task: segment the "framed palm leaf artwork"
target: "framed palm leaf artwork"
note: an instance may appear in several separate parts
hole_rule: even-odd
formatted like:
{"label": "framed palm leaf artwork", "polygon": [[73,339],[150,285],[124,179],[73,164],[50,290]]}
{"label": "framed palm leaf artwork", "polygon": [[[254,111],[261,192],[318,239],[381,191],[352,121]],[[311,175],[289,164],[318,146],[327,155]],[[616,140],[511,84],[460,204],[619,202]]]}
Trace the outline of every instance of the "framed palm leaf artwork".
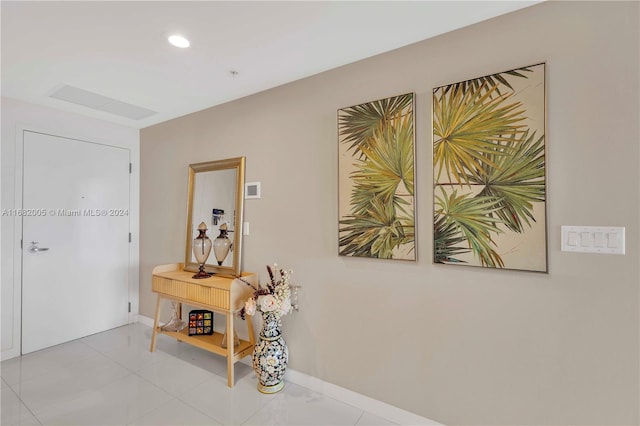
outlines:
{"label": "framed palm leaf artwork", "polygon": [[409,260],[416,261],[414,183],[415,179],[414,164],[415,151],[414,130],[414,94],[411,93],[366,103],[338,110],[339,179],[339,254],[343,256]]}
{"label": "framed palm leaf artwork", "polygon": [[546,191],[546,115],[545,64],[542,63],[435,88],[433,92],[433,157],[434,191],[433,229],[434,235],[434,263],[471,265],[485,267],[547,272]]}

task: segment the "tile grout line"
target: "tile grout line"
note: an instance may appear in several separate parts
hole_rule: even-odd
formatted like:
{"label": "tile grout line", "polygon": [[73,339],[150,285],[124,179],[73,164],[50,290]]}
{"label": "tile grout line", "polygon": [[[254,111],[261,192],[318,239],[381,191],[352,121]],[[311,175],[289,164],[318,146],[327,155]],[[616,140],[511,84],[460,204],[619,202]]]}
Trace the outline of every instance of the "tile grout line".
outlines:
{"label": "tile grout line", "polygon": [[247,421],[248,422],[256,415],[261,411],[269,406],[275,402],[273,401],[284,398],[282,394],[278,394],[280,395],[277,395],[265,404],[257,409],[243,422],[242,421],[242,425],[247,425]]}
{"label": "tile grout line", "polygon": [[27,404],[23,401],[20,395],[3,379],[1,380],[8,386],[10,391],[15,395],[20,402],[28,411],[41,426],[43,424],[40,420]]}

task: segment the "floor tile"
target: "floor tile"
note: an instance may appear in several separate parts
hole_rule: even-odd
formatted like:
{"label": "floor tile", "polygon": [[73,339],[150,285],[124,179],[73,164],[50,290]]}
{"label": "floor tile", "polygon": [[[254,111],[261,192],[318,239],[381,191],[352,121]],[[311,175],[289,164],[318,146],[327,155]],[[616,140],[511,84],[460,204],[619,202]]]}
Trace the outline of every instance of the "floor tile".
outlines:
{"label": "floor tile", "polygon": [[181,426],[188,425],[192,426],[199,425],[220,425],[214,419],[206,415],[194,408],[177,399],[173,399],[155,410],[132,422],[131,425],[140,426],[148,425],[149,426],[167,426],[172,425]]}
{"label": "floor tile", "polygon": [[11,386],[21,399],[31,410],[37,416],[39,412],[50,406],[64,401],[78,394],[106,384],[117,379],[130,375],[130,371],[101,354],[97,354],[80,361],[73,365],[63,365],[53,366],[48,373],[36,377]]}
{"label": "floor tile", "polygon": [[78,341],[74,341],[38,351],[4,361],[0,365],[0,369],[2,377],[9,385],[13,385],[22,381],[25,381],[49,373],[52,368],[71,366],[89,357],[95,356],[99,353],[94,349]]}
{"label": "floor tile", "polygon": [[2,425],[169,425],[354,425],[361,426],[394,425],[389,421],[288,381],[281,392],[269,396],[257,391],[257,380],[250,365],[240,361],[234,365],[235,385],[231,389],[227,385],[227,366],[225,358],[163,335],[158,335],[156,352],[150,353],[151,328],[141,324],[131,324],[6,361],[0,363],[2,404],[0,409]]}
{"label": "floor tile", "polygon": [[184,360],[209,372],[214,373],[224,372],[226,376],[226,358],[224,357],[196,347],[184,342],[178,342],[172,339],[174,347],[171,352],[175,357]]}
{"label": "floor tile", "polygon": [[171,337],[161,334],[157,334],[156,343],[156,349],[173,356],[177,356],[186,348],[191,348],[192,346],[183,342],[179,342],[175,339]]}
{"label": "floor tile", "polygon": [[208,379],[212,379],[214,375],[200,368],[180,359],[168,357],[166,359],[150,365],[140,370],[137,374],[141,377],[161,388],[174,396],[178,396],[193,388]]}
{"label": "floor tile", "polygon": [[365,412],[360,418],[356,424],[356,426],[377,426],[398,425],[395,423],[390,421],[374,415],[370,413]]}
{"label": "floor tile", "polygon": [[133,372],[136,372],[146,367],[170,358],[170,356],[161,351],[150,352],[148,345],[137,345],[133,344],[131,345],[113,347],[103,352],[104,355]]}
{"label": "floor tile", "polygon": [[16,393],[11,390],[10,387],[3,383],[1,394],[0,424],[5,426],[16,425],[39,425],[40,423],[22,402],[19,398]]}
{"label": "floor tile", "polygon": [[[256,378],[255,374],[252,367],[242,362],[238,362],[234,364],[234,382],[238,383],[237,382],[245,380],[252,380]],[[226,363],[224,369],[214,374],[224,378],[226,384],[227,374]]]}
{"label": "floor tile", "polygon": [[305,388],[294,384],[286,383],[285,387],[275,399],[258,411],[243,424],[249,425],[354,425],[363,414],[362,410]]}
{"label": "floor tile", "polygon": [[79,341],[91,347],[100,352],[105,353],[112,352],[115,350],[132,346],[149,349],[151,333],[153,331],[149,327],[136,323],[121,327],[116,328],[79,339]]}
{"label": "floor tile", "polygon": [[198,409],[222,424],[230,424],[237,425],[243,423],[260,409],[277,397],[263,394],[257,391],[257,379],[247,378],[237,381],[232,389],[226,386],[226,378],[216,377],[202,383],[181,395],[179,399],[191,406]]}
{"label": "floor tile", "polygon": [[134,374],[125,377],[112,382],[107,385],[88,390],[71,398],[59,403],[36,415],[44,425],[125,425],[145,415],[169,402],[172,398],[169,394]]}

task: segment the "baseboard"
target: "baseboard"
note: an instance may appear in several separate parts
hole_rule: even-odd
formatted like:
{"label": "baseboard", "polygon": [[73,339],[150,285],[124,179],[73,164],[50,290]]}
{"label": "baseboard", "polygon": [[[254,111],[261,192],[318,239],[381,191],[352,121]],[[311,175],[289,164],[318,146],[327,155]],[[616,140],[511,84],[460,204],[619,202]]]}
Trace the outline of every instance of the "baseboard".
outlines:
{"label": "baseboard", "polygon": [[400,425],[440,425],[442,424],[383,402],[327,382],[317,378],[295,370],[287,368],[285,375],[285,379],[290,382],[297,384],[343,402]]}
{"label": "baseboard", "polygon": [[137,318],[137,322],[150,327],[153,327],[154,323],[154,320],[148,317],[142,315],[138,315]]}
{"label": "baseboard", "polygon": [[[286,381],[302,386],[343,402],[400,425],[438,425],[442,426],[442,424],[437,422],[391,405],[330,383],[287,367],[285,375]],[[153,319],[138,314],[138,322],[153,328]],[[250,365],[247,357],[240,361]]]}

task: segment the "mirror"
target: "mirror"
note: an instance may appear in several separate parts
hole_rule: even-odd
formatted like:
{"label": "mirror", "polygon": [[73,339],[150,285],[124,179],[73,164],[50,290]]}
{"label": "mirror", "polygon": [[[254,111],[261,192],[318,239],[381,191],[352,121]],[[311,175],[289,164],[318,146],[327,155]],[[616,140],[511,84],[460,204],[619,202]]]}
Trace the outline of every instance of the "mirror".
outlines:
{"label": "mirror", "polygon": [[205,270],[210,273],[228,276],[239,276],[241,271],[242,231],[243,217],[245,157],[238,157],[229,159],[189,165],[188,200],[186,241],[185,264],[184,270],[197,272],[200,266],[193,253],[193,240],[199,235],[198,227],[203,221],[208,229],[207,235],[213,243],[221,233],[220,227],[226,224],[228,237],[231,242],[231,248],[223,261],[219,264],[212,249],[205,265]]}

